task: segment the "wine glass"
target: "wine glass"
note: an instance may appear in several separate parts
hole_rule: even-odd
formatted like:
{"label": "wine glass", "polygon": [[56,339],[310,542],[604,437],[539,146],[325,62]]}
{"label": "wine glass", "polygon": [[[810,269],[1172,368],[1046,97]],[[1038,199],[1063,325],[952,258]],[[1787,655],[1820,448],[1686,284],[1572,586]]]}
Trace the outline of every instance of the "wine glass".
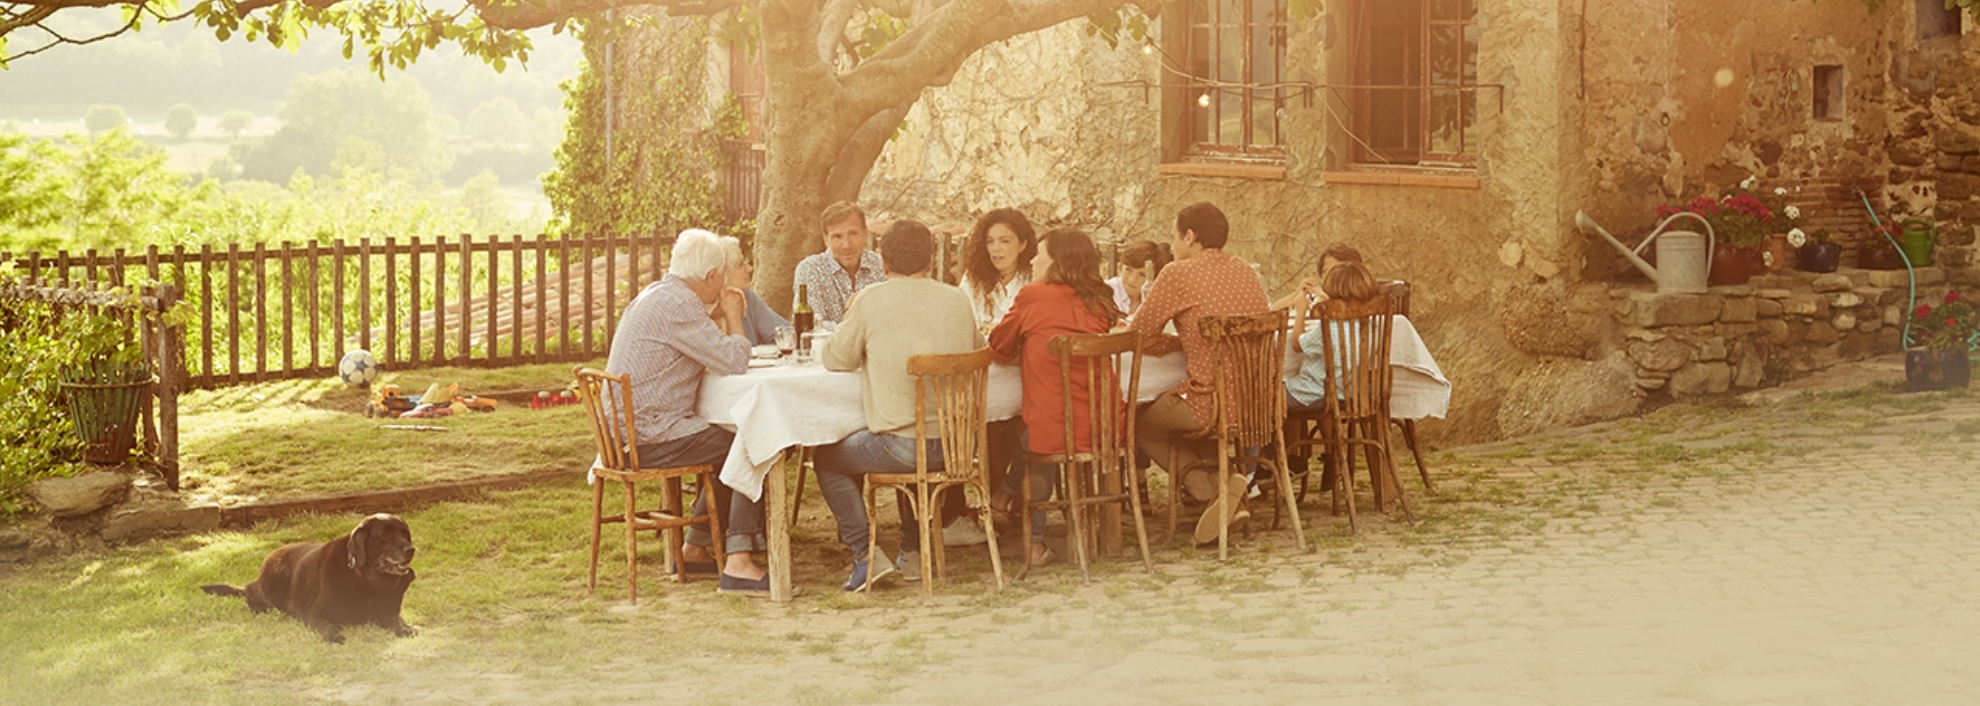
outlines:
{"label": "wine glass", "polygon": [[779,352],[779,360],[788,362],[795,350],[798,341],[795,326],[786,324],[777,326],[774,335],[775,343]]}

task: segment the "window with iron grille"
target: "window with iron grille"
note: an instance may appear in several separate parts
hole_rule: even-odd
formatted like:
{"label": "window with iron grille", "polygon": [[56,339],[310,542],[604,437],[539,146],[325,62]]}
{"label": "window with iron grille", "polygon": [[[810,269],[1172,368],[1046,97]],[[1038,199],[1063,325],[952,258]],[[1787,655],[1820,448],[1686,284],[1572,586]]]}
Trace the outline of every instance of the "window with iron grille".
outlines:
{"label": "window with iron grille", "polygon": [[1287,0],[1185,0],[1169,14],[1186,30],[1182,58],[1185,96],[1180,123],[1185,134],[1185,156],[1202,159],[1284,160],[1284,140],[1281,123],[1288,92],[1282,84],[1285,71],[1288,21]]}
{"label": "window with iron grille", "polygon": [[1475,21],[1478,0],[1359,0],[1353,5],[1351,54],[1355,87],[1346,91],[1352,112],[1355,162],[1370,164],[1466,166],[1474,164],[1479,145],[1477,100],[1479,28]]}

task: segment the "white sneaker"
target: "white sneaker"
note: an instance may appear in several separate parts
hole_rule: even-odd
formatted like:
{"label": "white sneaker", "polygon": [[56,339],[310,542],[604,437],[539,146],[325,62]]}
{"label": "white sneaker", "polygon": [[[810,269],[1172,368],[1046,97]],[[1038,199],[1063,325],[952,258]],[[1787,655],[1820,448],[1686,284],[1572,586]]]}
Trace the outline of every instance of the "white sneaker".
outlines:
{"label": "white sneaker", "polygon": [[896,566],[903,580],[909,582],[917,582],[921,580],[921,555],[919,551],[902,552],[897,561]]}
{"label": "white sneaker", "polygon": [[965,516],[957,519],[942,531],[944,546],[954,547],[983,545],[988,542],[987,534],[981,529],[973,518]]}

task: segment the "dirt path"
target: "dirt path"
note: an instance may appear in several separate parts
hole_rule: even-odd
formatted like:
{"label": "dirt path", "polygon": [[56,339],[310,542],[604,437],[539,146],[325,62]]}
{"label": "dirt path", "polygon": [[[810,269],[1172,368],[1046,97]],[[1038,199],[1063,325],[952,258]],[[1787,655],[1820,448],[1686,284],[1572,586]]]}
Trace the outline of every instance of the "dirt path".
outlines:
{"label": "dirt path", "polygon": [[[1811,399],[1752,410],[1692,410],[1471,450],[1442,462],[1440,495],[1421,500],[1424,522],[1413,530],[1391,520],[1351,540],[1311,501],[1317,548],[1295,556],[1285,533],[1266,533],[1245,544],[1228,566],[1170,550],[1150,577],[1133,562],[1111,561],[1091,586],[1060,578],[993,594],[980,584],[952,587],[926,606],[911,598],[878,605],[814,587],[794,605],[724,602],[705,642],[669,652],[657,640],[580,667],[478,670],[434,663],[317,693],[348,702],[566,702],[1050,704],[1561,704],[1968,703],[1980,689],[1980,541],[1980,399],[1962,396]],[[698,618],[664,599],[610,611],[645,626]]]}

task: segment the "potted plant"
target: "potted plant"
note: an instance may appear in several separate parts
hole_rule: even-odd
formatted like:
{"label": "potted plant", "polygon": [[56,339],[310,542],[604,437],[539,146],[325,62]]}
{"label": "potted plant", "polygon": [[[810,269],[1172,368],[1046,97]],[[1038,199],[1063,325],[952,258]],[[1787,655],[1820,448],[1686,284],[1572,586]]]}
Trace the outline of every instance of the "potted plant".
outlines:
{"label": "potted plant", "polygon": [[1869,231],[1858,244],[1857,253],[1857,265],[1863,269],[1880,270],[1896,270],[1905,268],[1905,261],[1899,253],[1895,242],[1898,232],[1895,226],[1885,225]]}
{"label": "potted plant", "polygon": [[1922,303],[1912,312],[1910,328],[1912,346],[1906,350],[1906,385],[1908,391],[1937,390],[1967,387],[1970,379],[1969,352],[1980,340],[1975,307],[1956,290],[1950,290],[1943,298],[1938,307]]}
{"label": "potted plant", "polygon": [[64,394],[75,431],[84,446],[83,461],[100,464],[120,464],[127,461],[136,444],[138,420],[156,378],[137,343],[119,321],[106,313],[75,313],[65,316],[59,327],[69,347],[68,363],[59,374],[59,386]]}
{"label": "potted plant", "polygon": [[[1795,226],[1802,214],[1799,206],[1787,202],[1790,191],[1784,187],[1776,187],[1767,203],[1771,216],[1767,223],[1768,235],[1761,248],[1762,264],[1768,272],[1778,272],[1788,266],[1791,253],[1801,245],[1791,240],[1791,234],[1802,232]],[[1752,181],[1750,177],[1748,189]]]}
{"label": "potted plant", "polygon": [[1842,250],[1841,245],[1835,242],[1832,234],[1826,228],[1819,228],[1805,233],[1799,228],[1788,231],[1787,242],[1796,249],[1799,267],[1803,271],[1823,273],[1834,272],[1839,266]]}

